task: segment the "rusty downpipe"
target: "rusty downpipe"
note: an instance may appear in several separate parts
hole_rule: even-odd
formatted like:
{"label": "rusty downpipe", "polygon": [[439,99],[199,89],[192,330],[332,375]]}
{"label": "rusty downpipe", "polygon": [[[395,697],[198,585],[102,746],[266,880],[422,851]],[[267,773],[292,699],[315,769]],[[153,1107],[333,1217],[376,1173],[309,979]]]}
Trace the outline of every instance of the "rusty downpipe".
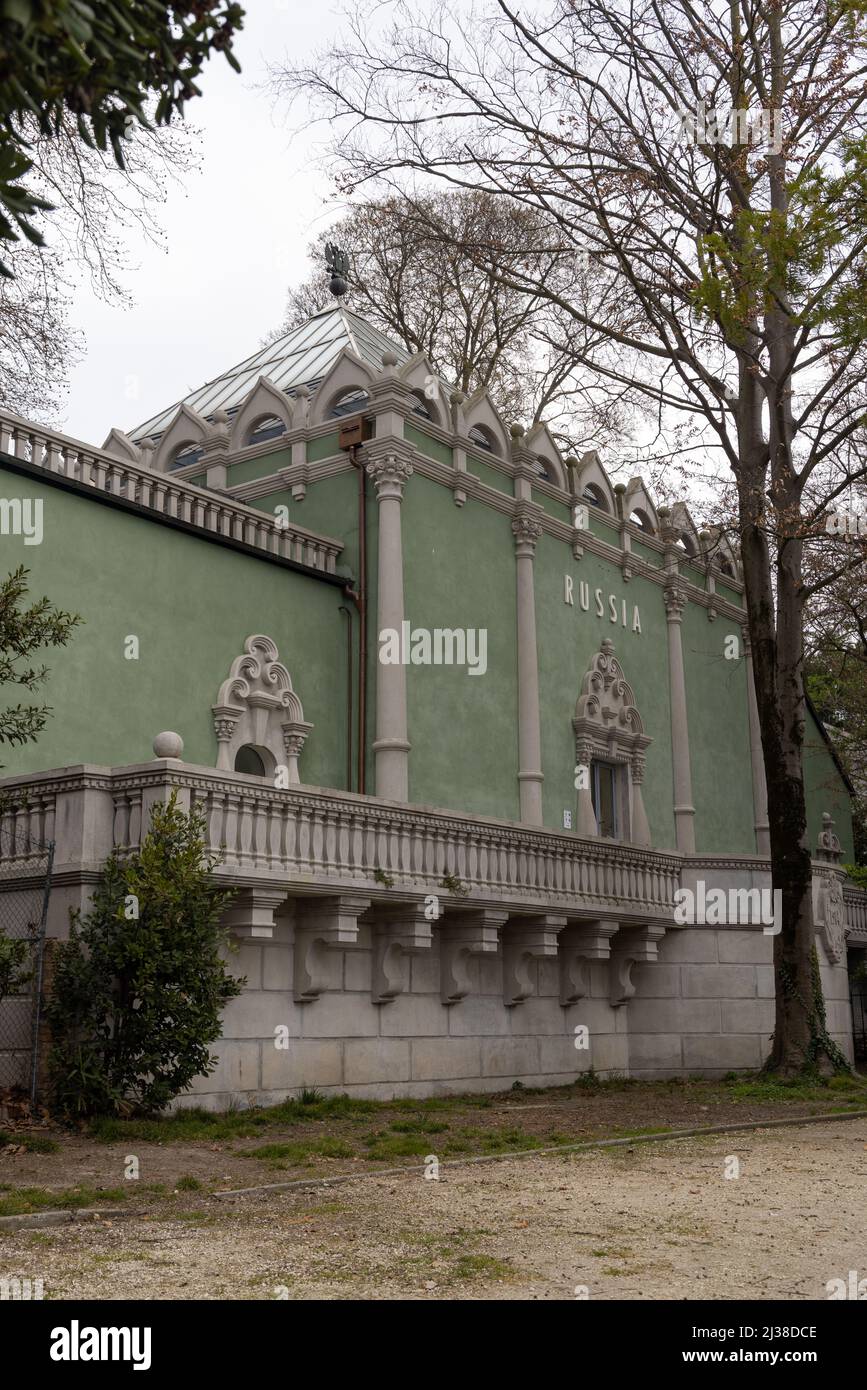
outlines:
{"label": "rusty downpipe", "polygon": [[358,472],[358,516],[359,548],[358,591],[347,589],[347,595],[354,603],[359,615],[359,647],[357,725],[357,790],[359,794],[365,794],[366,776],[366,703],[367,667],[367,505],[366,476],[363,463],[359,457],[360,447],[354,443],[348,450],[350,461]]}

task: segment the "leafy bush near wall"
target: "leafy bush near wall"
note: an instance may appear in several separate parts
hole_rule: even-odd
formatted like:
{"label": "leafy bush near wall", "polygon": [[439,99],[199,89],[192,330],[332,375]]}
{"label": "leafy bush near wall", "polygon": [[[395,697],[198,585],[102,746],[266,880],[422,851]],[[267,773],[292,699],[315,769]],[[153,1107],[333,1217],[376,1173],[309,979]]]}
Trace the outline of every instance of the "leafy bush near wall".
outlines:
{"label": "leafy bush near wall", "polygon": [[157,1112],[217,1064],[208,1047],[221,1035],[221,1010],[228,1000],[240,993],[245,982],[230,975],[221,953],[227,938],[219,919],[233,894],[214,885],[210,875],[218,860],[206,853],[203,818],[179,810],[174,793],[167,804],[153,807],[150,828],[139,851],[123,857],[115,850],[104,866],[87,914],[72,913],[70,937],[57,950],[52,994],[47,1011],[52,1033],[50,1064],[55,1108],[71,1120],[95,1115]]}
{"label": "leafy bush near wall", "polygon": [[849,878],[860,888],[867,889],[867,865],[859,865],[847,864],[843,866]]}
{"label": "leafy bush near wall", "polygon": [[19,993],[30,979],[32,973],[27,965],[31,944],[29,939],[10,938],[0,926],[0,1004],[6,997]]}

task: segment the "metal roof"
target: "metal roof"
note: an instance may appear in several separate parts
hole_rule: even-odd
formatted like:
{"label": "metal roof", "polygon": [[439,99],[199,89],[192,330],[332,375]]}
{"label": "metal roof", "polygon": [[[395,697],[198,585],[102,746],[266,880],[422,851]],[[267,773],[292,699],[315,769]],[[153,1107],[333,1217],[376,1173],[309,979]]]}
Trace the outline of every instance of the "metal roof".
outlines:
{"label": "metal roof", "polygon": [[390,350],[396,355],[400,365],[409,359],[407,351],[364,319],[336,302],[211,381],[187,395],[130,432],[130,437],[135,443],[146,437],[158,438],[172,421],[182,402],[208,420],[219,407],[232,414],[262,375],[291,397],[298,386],[305,383],[313,392],[343,350],[348,348],[377,371],[381,368],[383,352]]}

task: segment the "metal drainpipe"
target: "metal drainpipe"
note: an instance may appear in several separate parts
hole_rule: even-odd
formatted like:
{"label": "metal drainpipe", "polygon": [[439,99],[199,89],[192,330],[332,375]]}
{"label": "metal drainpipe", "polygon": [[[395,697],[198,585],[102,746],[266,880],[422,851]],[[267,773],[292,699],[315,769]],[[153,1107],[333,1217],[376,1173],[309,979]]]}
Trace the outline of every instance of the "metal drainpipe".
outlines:
{"label": "metal drainpipe", "polygon": [[[351,609],[341,603],[339,608],[340,612],[346,615],[348,621],[347,628],[347,722],[346,726],[347,748],[347,767],[346,771],[347,791],[352,792],[353,716],[353,622]],[[346,594],[350,597],[351,591],[347,589]]]}
{"label": "metal drainpipe", "polygon": [[347,588],[347,594],[354,602],[359,614],[359,685],[357,755],[358,759],[357,788],[359,794],[365,794],[366,780],[366,693],[367,671],[367,540],[366,517],[366,478],[364,466],[358,456],[359,450],[357,445],[352,445],[348,451],[351,462],[359,473],[358,503],[359,555],[359,577],[358,592]]}

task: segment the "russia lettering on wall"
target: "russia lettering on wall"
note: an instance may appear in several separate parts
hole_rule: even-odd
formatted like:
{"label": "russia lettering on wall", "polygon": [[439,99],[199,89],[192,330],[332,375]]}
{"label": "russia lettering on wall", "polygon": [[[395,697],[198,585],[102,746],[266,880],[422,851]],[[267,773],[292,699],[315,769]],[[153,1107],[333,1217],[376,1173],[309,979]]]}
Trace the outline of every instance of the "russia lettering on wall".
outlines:
{"label": "russia lettering on wall", "polygon": [[[595,612],[597,617],[602,618],[607,614],[611,624],[619,624],[625,629],[629,627],[629,621],[627,600],[611,593],[606,596],[601,588],[597,588],[592,591]],[[591,594],[590,584],[584,581],[578,581],[578,599],[580,608],[585,612],[590,610]],[[575,607],[574,580],[568,573],[564,578],[564,601],[567,605]],[[631,624],[631,632],[642,634],[639,606],[635,603],[632,607]]]}

